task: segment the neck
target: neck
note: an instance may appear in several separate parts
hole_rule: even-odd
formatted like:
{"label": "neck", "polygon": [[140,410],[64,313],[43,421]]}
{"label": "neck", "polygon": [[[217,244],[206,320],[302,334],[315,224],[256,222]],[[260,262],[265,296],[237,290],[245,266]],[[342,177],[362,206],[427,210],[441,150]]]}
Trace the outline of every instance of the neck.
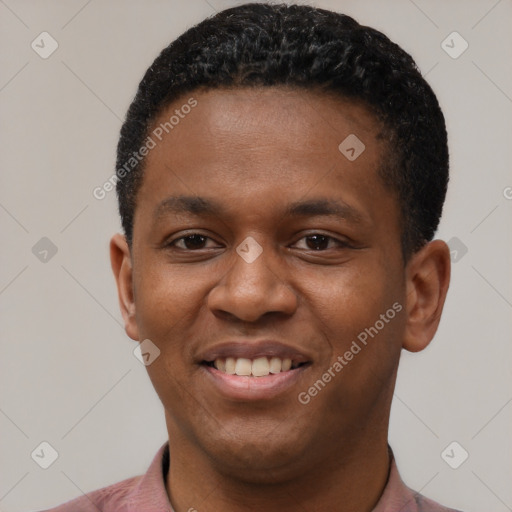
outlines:
{"label": "neck", "polygon": [[167,491],[171,499],[175,512],[218,512],[245,512],[249,510],[264,510],[268,512],[290,512],[298,510],[326,510],[371,512],[382,494],[388,477],[390,461],[387,444],[387,434],[378,436],[365,437],[364,442],[339,443],[317,460],[308,462],[301,470],[296,467],[286,470],[287,476],[270,483],[253,482],[241,479],[236,475],[218,468],[196,448],[191,451],[184,450],[185,438],[170,444],[171,461],[167,479]]}

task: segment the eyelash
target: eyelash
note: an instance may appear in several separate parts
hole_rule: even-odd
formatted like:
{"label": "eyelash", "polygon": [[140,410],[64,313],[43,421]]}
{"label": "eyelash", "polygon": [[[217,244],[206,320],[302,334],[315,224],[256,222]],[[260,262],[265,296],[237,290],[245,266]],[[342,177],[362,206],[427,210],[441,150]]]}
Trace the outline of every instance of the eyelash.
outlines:
{"label": "eyelash", "polygon": [[[191,237],[198,236],[204,238],[208,240],[213,240],[212,238],[207,236],[200,233],[190,233],[186,235],[173,240],[166,244],[168,247],[175,248],[177,243]],[[194,250],[185,248],[178,247],[179,250],[194,252]],[[202,250],[205,248],[202,248],[198,250]]]}
{"label": "eyelash", "polygon": [[[190,252],[199,252],[197,251],[208,249],[208,248],[193,249],[189,249],[182,247],[177,247],[177,243],[191,237],[198,236],[203,238],[207,240],[213,240],[212,238],[207,236],[200,233],[191,233],[184,236],[182,236],[171,241],[165,245],[168,247]],[[313,237],[314,236],[318,236],[326,238],[329,242],[334,241],[338,248],[353,248],[350,244],[345,241],[340,240],[332,236],[321,233],[314,232],[309,234],[305,235],[298,240],[294,245],[298,243],[298,241]],[[304,250],[308,250],[314,252],[323,252],[327,250],[334,248],[332,247],[325,249],[321,250],[309,249],[301,249]]]}
{"label": "eyelash", "polygon": [[[335,243],[336,247],[332,247],[322,250],[309,249],[307,248],[302,250],[307,250],[315,252],[323,252],[330,249],[337,248],[347,248],[351,246],[345,241],[340,240],[332,236],[321,233],[310,233],[312,234],[305,235],[298,240],[299,241],[307,239],[315,236],[319,236],[324,238],[328,240],[328,246],[331,241]],[[297,244],[297,242],[294,243]]]}

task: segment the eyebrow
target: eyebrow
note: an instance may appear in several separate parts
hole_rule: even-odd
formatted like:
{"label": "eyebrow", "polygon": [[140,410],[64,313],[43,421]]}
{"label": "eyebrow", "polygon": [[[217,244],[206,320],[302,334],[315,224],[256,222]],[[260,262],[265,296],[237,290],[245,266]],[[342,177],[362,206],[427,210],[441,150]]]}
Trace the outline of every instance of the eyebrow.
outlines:
{"label": "eyebrow", "polygon": [[[303,201],[299,201],[289,204],[284,213],[284,217],[302,217],[325,216],[337,217],[344,220],[358,224],[364,222],[364,216],[356,209],[343,201],[337,200],[320,198]],[[154,218],[157,220],[169,214],[190,214],[198,216],[222,216],[225,210],[221,203],[214,200],[196,196],[188,196],[181,195],[168,197],[158,204],[154,212]]]}
{"label": "eyebrow", "polygon": [[199,216],[220,215],[223,213],[223,208],[219,202],[197,196],[181,196],[172,196],[167,198],[158,204],[154,212],[154,218],[157,219],[169,214],[191,214]]}
{"label": "eyebrow", "polygon": [[364,221],[364,216],[356,209],[345,202],[340,200],[326,199],[313,199],[306,201],[300,201],[290,204],[285,212],[285,216],[291,217],[296,216],[312,217],[313,216],[328,216],[337,217],[347,221],[359,224]]}

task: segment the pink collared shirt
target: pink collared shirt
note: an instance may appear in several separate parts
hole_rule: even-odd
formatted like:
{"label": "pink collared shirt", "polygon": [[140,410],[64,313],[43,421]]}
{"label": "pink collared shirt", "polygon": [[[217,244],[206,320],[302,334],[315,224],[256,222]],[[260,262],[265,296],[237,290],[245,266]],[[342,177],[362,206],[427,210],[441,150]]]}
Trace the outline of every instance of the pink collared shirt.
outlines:
{"label": "pink collared shirt", "polygon": [[[165,443],[157,453],[145,475],[130,478],[110,486],[92,492],[44,512],[173,512],[167,493],[165,484],[166,476],[169,465],[169,456],[168,443]],[[458,512],[442,506],[409,489],[401,480],[393,456],[387,484],[378,503],[372,512]]]}

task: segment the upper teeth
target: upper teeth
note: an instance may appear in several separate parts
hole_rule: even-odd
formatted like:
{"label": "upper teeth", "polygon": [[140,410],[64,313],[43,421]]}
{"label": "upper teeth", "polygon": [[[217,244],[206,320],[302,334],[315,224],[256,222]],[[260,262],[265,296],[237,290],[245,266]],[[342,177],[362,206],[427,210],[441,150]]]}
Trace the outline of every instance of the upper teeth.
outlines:
{"label": "upper teeth", "polygon": [[235,374],[241,376],[253,376],[255,377],[266,376],[290,370],[292,367],[292,360],[289,358],[282,359],[278,357],[259,357],[253,360],[245,358],[239,358],[230,357],[226,358],[218,358],[213,362],[216,369],[228,374]]}

